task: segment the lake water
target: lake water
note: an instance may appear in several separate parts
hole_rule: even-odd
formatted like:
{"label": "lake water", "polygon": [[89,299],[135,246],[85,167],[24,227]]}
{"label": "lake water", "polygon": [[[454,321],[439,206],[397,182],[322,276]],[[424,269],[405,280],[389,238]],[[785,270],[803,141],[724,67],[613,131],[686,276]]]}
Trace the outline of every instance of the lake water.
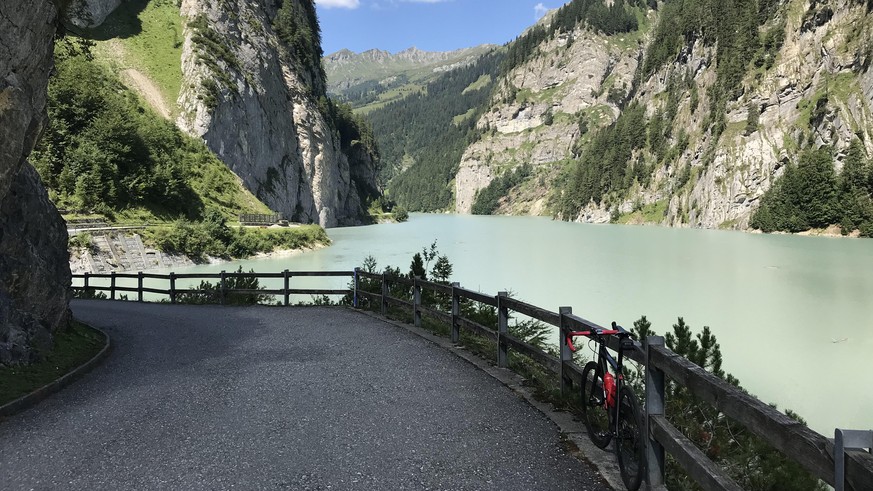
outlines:
{"label": "lake water", "polygon": [[627,327],[644,314],[659,334],[668,331],[679,315],[696,331],[708,324],[721,344],[725,370],[738,377],[744,387],[764,401],[799,412],[815,430],[830,436],[834,428],[873,429],[873,240],[747,234],[736,232],[632,226],[575,224],[534,217],[487,217],[413,214],[407,223],[328,230],[333,246],[291,257],[195,267],[181,272],[233,270],[239,265],[259,271],[353,269],[369,254],[377,258],[380,270],[387,264],[408,272],[411,256],[436,240],[439,249],[454,265],[453,279],[468,288],[491,294],[508,289],[519,299],[557,312],[559,306],[571,306],[574,313],[605,326],[614,320]]}

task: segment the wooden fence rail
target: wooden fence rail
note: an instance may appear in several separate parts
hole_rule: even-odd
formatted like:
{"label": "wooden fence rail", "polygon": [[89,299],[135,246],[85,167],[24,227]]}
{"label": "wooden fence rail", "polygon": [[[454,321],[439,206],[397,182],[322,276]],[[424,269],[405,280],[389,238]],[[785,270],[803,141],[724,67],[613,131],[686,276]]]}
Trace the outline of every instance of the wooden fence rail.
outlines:
{"label": "wooden fence rail", "polygon": [[[560,307],[557,313],[508,297],[504,291],[492,296],[462,288],[456,283],[449,285],[404,277],[372,273],[355,268],[355,271],[256,273],[181,274],[121,274],[73,275],[85,283],[78,290],[89,289],[107,291],[114,300],[116,292],[136,292],[140,302],[144,292],[168,295],[174,304],[178,294],[202,290],[180,290],[175,287],[175,279],[219,279],[222,300],[230,293],[250,293],[282,295],[287,306],[291,294],[351,295],[355,309],[367,304],[386,315],[390,305],[409,310],[412,322],[420,327],[423,314],[450,325],[452,342],[459,342],[461,328],[494,341],[497,346],[496,360],[499,367],[508,367],[508,355],[511,350],[530,358],[558,377],[562,392],[577,390],[581,385],[581,368],[575,364],[564,336],[565,332],[604,328],[572,313],[571,307]],[[650,336],[642,345],[638,344],[624,356],[639,363],[644,370],[646,383],[645,414],[647,481],[650,487],[659,488],[665,481],[664,453],[669,453],[704,490],[737,490],[742,489],[674,426],[666,418],[665,384],[668,380],[685,387],[702,402],[709,404],[747,429],[828,484],[834,485],[834,445],[830,440],[726,382],[666,348],[663,337]],[[512,313],[520,314],[558,328],[559,357],[508,333],[508,322]],[[848,451],[845,460],[846,489],[857,491],[873,491],[873,456],[866,452]],[[351,277],[353,289],[291,289],[288,284],[293,277]],[[486,326],[463,316],[460,307],[463,302],[478,302],[496,309],[497,321],[496,326]],[[284,279],[284,289],[240,290],[225,288],[227,278]],[[143,278],[169,280],[169,289],[145,288]],[[137,288],[115,286],[118,278],[139,280]],[[110,287],[89,284],[92,278],[110,279]],[[618,337],[607,337],[608,347],[614,351],[618,350]],[[401,293],[412,301],[392,296],[392,292]],[[435,305],[427,305],[426,299],[439,299]]]}
{"label": "wooden fence rail", "polygon": [[[805,468],[813,475],[830,485],[834,485],[834,445],[829,439],[703,369],[665,347],[663,337],[651,336],[642,344],[636,343],[634,349],[625,353],[625,357],[640,363],[646,377],[645,419],[647,439],[647,482],[650,487],[661,487],[665,481],[664,453],[669,453],[704,490],[737,490],[742,489],[684,435],[667,420],[665,413],[665,386],[667,379],[685,387],[700,400],[711,405]],[[402,278],[359,271],[359,278],[381,283],[380,291],[360,292],[369,299],[382,305],[383,314],[389,304],[409,309],[414,323],[419,326],[422,313],[452,325],[452,340],[458,342],[457,329],[464,329],[497,342],[498,367],[506,367],[508,349],[527,356],[558,376],[563,392],[581,386],[581,368],[573,363],[563,332],[604,328],[572,313],[570,307],[561,307],[557,313],[506,296],[502,292],[492,296],[461,288],[456,283],[451,286],[416,279]],[[514,337],[505,331],[510,312],[520,314],[558,328],[559,357]],[[852,451],[846,453],[846,489],[858,491],[873,491],[873,456],[866,452]],[[473,301],[497,308],[498,319],[497,326],[484,326],[461,316],[457,305],[464,301]],[[451,297],[452,312],[444,312],[422,304],[422,291]],[[412,302],[389,296],[399,286],[412,289]],[[608,348],[618,351],[618,337],[607,337]]]}
{"label": "wooden fence rail", "polygon": [[[194,288],[177,288],[176,281],[180,279],[195,280],[217,280],[219,300],[222,305],[230,294],[238,294],[283,296],[283,305],[290,305],[290,295],[347,295],[355,293],[352,289],[304,288],[290,288],[290,281],[296,277],[346,277],[353,279],[357,276],[355,271],[285,271],[277,273],[246,273],[230,272],[177,274],[173,272],[161,274],[139,272],[135,273],[77,274],[71,275],[74,280],[82,279],[82,285],[71,287],[74,292],[96,291],[109,293],[109,298],[115,300],[117,293],[136,293],[138,302],[144,301],[144,293],[166,295],[171,303],[176,303],[180,294],[211,294],[217,291]],[[283,288],[263,288],[259,289],[227,288],[227,279],[242,279],[240,278],[265,279],[284,279]],[[143,279],[168,280],[168,288],[145,287]],[[137,279],[137,287],[117,286],[117,279]],[[109,285],[95,285],[90,281],[94,279],[110,279]]]}

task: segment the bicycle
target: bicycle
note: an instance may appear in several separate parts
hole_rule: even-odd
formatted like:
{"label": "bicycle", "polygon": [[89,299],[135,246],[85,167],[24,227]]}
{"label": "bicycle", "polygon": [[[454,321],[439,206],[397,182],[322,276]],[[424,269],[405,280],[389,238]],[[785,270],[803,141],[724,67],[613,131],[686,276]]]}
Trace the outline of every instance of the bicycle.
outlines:
{"label": "bicycle", "polygon": [[[627,489],[635,491],[640,487],[644,473],[644,437],[642,416],[638,399],[630,387],[626,385],[623,370],[624,351],[633,349],[633,335],[613,322],[612,329],[593,328],[586,331],[569,331],[566,335],[566,343],[572,352],[576,351],[571,338],[578,336],[588,336],[599,345],[597,361],[591,361],[586,364],[582,373],[583,383],[581,389],[583,415],[587,431],[591,440],[598,448],[605,449],[615,436],[615,451],[621,476]],[[616,335],[620,339],[617,359],[610,354],[606,347],[605,336]]]}

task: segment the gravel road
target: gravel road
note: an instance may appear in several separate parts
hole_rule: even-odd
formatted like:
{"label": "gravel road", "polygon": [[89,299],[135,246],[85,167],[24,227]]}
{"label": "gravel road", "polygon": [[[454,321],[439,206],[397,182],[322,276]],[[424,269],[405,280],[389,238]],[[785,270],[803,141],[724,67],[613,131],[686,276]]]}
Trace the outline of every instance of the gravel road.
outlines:
{"label": "gravel road", "polygon": [[128,489],[463,490],[556,490],[609,489],[598,475],[563,449],[556,426],[502,384],[451,353],[403,329],[348,309],[315,307],[295,308],[261,307],[178,306],[105,301],[73,301],[74,316],[109,333],[116,348],[107,360],[82,380],[31,409],[0,422],[0,489]]}

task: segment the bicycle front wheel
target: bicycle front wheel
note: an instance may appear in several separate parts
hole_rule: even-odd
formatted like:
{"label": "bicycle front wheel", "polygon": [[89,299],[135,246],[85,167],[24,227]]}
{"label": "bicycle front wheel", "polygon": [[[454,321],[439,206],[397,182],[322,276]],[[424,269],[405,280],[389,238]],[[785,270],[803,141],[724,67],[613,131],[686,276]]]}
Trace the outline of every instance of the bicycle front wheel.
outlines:
{"label": "bicycle front wheel", "polygon": [[615,448],[621,476],[628,490],[635,491],[640,487],[645,470],[644,455],[644,430],[642,416],[637,398],[630,388],[622,387],[619,398],[617,431]]}
{"label": "bicycle front wheel", "polygon": [[592,361],[586,364],[583,370],[582,399],[582,408],[587,431],[592,442],[599,448],[604,449],[610,442],[613,436],[610,430],[609,413],[607,407],[602,374],[597,363]]}

